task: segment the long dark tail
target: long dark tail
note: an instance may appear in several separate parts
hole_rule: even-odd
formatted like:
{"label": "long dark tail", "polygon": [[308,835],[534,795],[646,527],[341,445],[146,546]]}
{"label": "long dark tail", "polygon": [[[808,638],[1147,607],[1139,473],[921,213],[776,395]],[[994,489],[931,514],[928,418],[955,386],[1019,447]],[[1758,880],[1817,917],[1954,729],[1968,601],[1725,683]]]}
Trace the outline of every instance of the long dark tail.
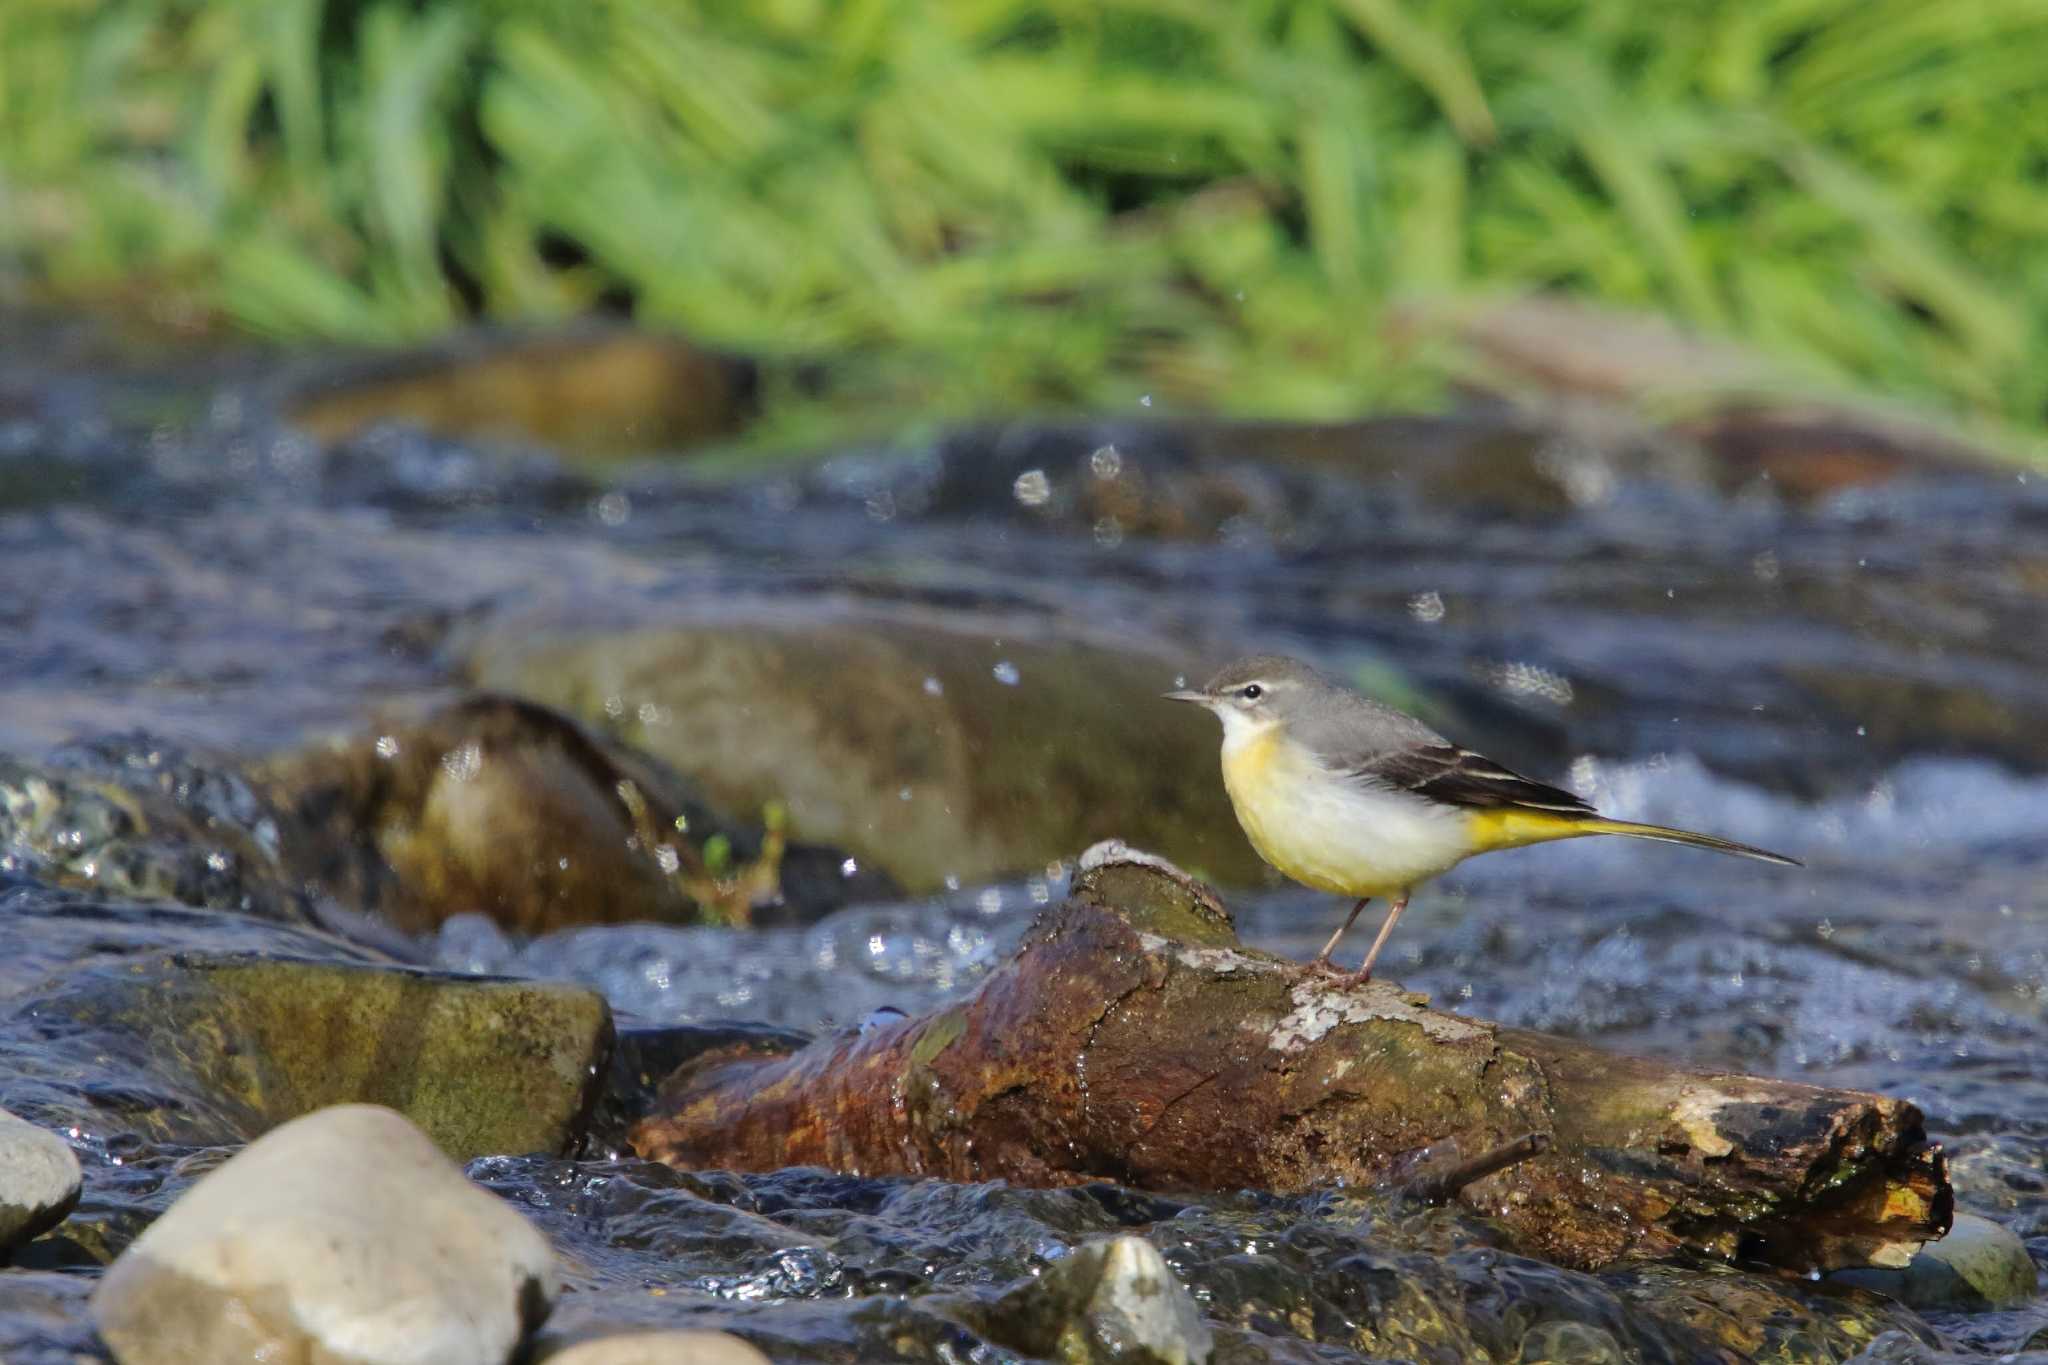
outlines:
{"label": "long dark tail", "polygon": [[1574,822],[1576,829],[1588,834],[1610,834],[1679,844],[1786,866],[1804,866],[1799,860],[1756,847],[1714,836],[1674,828],[1600,818]]}

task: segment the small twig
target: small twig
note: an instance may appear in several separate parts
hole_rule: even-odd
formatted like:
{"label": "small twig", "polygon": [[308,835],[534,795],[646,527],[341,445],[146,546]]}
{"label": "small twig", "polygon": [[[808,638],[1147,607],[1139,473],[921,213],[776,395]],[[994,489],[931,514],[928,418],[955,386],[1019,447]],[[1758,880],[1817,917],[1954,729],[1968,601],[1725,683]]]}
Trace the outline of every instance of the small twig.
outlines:
{"label": "small twig", "polygon": [[1449,1203],[1466,1187],[1482,1179],[1548,1151],[1554,1142],[1548,1133],[1533,1132],[1466,1160],[1454,1162],[1440,1171],[1416,1176],[1401,1186],[1397,1196],[1405,1201],[1430,1206]]}

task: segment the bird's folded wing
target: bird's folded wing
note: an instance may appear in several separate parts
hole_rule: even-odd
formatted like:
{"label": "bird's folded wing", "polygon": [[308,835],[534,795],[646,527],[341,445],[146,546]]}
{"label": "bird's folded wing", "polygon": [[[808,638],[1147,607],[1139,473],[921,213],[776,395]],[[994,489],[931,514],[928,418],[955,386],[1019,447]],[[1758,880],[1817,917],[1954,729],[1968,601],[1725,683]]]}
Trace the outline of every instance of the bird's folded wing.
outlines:
{"label": "bird's folded wing", "polygon": [[1568,791],[1523,777],[1472,751],[1448,744],[1408,747],[1367,756],[1344,765],[1344,772],[1358,780],[1405,791],[1439,802],[1472,809],[1522,808],[1571,815],[1595,815],[1593,806]]}

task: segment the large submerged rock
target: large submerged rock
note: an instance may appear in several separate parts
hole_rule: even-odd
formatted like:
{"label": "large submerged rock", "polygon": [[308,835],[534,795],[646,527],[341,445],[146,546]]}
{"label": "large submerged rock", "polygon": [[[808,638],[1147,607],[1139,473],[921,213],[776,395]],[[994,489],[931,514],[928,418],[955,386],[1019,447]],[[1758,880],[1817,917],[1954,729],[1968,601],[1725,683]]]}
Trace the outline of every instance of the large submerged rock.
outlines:
{"label": "large submerged rock", "polygon": [[798,836],[842,847],[916,891],[1039,869],[1100,838],[1124,833],[1227,882],[1245,883],[1265,875],[1232,816],[1218,775],[1213,721],[1159,701],[1159,694],[1202,663],[1170,645],[1067,635],[1040,621],[867,611],[793,613],[765,606],[754,616],[587,634],[510,627],[491,631],[471,650],[471,674],[481,686],[529,695],[603,726],[683,772],[722,809],[746,812],[779,802]]}
{"label": "large submerged rock", "polygon": [[[243,1139],[330,1105],[365,1101],[398,1110],[456,1159],[494,1153],[567,1152],[581,1139],[608,1065],[614,1031],[604,998],[583,988],[544,982],[491,980],[349,963],[188,952],[75,971],[29,1004],[37,1030],[77,1051],[77,1035],[102,1039],[109,1055],[144,1054],[157,1071],[175,1071]],[[182,1109],[178,1115],[132,1114],[129,1119],[149,1128],[179,1130],[194,1117]]]}

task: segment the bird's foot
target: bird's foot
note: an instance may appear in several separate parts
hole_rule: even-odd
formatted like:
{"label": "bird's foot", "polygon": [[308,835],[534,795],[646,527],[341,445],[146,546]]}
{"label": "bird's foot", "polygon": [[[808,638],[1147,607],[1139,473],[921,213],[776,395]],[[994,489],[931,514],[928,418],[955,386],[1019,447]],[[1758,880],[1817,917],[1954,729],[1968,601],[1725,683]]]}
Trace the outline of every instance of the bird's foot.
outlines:
{"label": "bird's foot", "polygon": [[1346,975],[1346,971],[1333,962],[1328,955],[1322,955],[1310,961],[1298,964],[1295,970],[1298,977],[1313,978],[1333,979]]}

